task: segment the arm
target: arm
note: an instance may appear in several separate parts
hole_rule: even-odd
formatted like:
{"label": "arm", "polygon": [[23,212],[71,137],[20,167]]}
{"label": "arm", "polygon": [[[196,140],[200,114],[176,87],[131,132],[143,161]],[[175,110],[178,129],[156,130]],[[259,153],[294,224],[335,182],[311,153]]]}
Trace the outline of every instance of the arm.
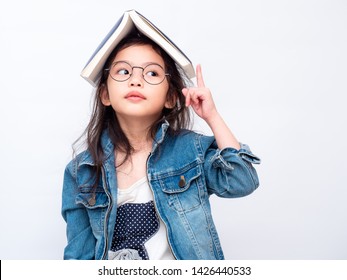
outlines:
{"label": "arm", "polygon": [[260,163],[260,159],[251,153],[247,145],[240,144],[218,112],[214,103],[210,90],[205,87],[202,75],[201,67],[199,64],[196,69],[197,77],[197,87],[183,89],[182,91],[186,98],[186,106],[191,106],[197,115],[206,121],[213,133],[216,141],[207,151],[204,165],[209,194],[213,193],[219,196],[226,197],[239,197],[247,195],[253,192],[259,185],[258,175],[252,165]]}
{"label": "arm", "polygon": [[223,119],[218,112],[214,103],[210,90],[206,88],[204,83],[201,68],[199,64],[196,69],[197,77],[197,87],[183,89],[182,92],[186,98],[186,106],[192,106],[193,109],[198,116],[205,120],[211,129],[215,137],[219,149],[223,149],[229,147],[239,150],[241,146]]}
{"label": "arm", "polygon": [[204,165],[204,171],[207,184],[208,193],[218,195],[216,196],[234,198],[248,195],[258,188],[259,184],[258,174],[252,164],[259,164],[260,160],[257,156],[253,154],[247,145],[242,144],[239,150],[229,147],[221,150],[217,147],[217,143],[213,142],[206,150]]}
{"label": "arm", "polygon": [[89,218],[86,209],[81,205],[76,203],[77,188],[76,180],[72,173],[73,166],[70,162],[65,171],[62,198],[62,215],[67,225],[66,229],[67,239],[67,245],[64,251],[64,259],[94,259],[95,243],[96,242],[91,228]]}

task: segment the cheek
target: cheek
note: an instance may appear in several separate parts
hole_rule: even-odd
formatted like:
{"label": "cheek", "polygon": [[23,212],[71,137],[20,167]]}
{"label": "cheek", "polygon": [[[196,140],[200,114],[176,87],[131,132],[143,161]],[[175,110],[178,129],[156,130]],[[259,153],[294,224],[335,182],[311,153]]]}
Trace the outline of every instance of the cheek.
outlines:
{"label": "cheek", "polygon": [[122,84],[116,84],[112,82],[108,82],[107,86],[108,92],[108,96],[111,103],[113,103],[121,98],[121,93],[124,92],[124,88],[122,91]]}
{"label": "cheek", "polygon": [[169,84],[166,82],[162,89],[163,94],[167,100],[168,96],[169,97],[168,93],[169,95]]}
{"label": "cheek", "polygon": [[165,107],[169,101],[170,103],[170,99],[171,99],[167,91],[168,90],[163,90],[160,95],[157,96],[158,103],[164,104]]}

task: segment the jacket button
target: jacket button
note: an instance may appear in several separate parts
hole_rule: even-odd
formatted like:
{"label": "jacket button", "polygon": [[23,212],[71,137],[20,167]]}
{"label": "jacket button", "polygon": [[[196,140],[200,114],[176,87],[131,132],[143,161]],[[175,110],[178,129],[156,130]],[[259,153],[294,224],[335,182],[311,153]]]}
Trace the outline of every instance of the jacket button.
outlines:
{"label": "jacket button", "polygon": [[183,174],[180,178],[179,183],[178,182],[179,187],[183,188],[186,184],[186,182],[184,177]]}
{"label": "jacket button", "polygon": [[96,196],[92,196],[88,201],[88,202],[90,206],[94,206],[96,202],[95,197]]}

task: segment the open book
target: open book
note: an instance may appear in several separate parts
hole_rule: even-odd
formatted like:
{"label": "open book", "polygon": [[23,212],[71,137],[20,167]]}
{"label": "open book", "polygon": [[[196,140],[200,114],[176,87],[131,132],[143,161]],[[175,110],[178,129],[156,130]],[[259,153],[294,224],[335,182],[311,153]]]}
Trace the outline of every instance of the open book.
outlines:
{"label": "open book", "polygon": [[189,78],[195,77],[194,67],[189,59],[172,41],[153,24],[147,19],[136,11],[135,10],[131,10],[125,12],[98,47],[82,71],[81,76],[87,80],[91,84],[96,87],[101,75],[103,66],[111,52],[124,37],[136,28],[140,32],[155,42],[166,51],[185,72]]}

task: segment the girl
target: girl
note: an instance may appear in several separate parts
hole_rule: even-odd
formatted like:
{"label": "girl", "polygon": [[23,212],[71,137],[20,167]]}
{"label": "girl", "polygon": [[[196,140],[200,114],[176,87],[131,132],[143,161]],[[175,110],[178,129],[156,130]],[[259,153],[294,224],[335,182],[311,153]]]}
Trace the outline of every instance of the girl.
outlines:
{"label": "girl", "polygon": [[[96,92],[93,114],[86,132],[87,150],[79,154],[66,167],[64,179],[62,213],[67,225],[67,245],[64,252],[64,259],[225,259],[211,214],[209,196],[213,194],[223,197],[239,197],[251,194],[258,186],[258,177],[251,163],[259,163],[259,159],[251,153],[248,147],[238,142],[217,111],[210,92],[205,86],[200,65],[196,67],[197,87],[188,87],[183,75],[174,62],[159,46],[143,35],[133,33],[121,41],[108,58]],[[189,107],[208,124],[215,136],[209,137],[198,134],[190,130]]]}

